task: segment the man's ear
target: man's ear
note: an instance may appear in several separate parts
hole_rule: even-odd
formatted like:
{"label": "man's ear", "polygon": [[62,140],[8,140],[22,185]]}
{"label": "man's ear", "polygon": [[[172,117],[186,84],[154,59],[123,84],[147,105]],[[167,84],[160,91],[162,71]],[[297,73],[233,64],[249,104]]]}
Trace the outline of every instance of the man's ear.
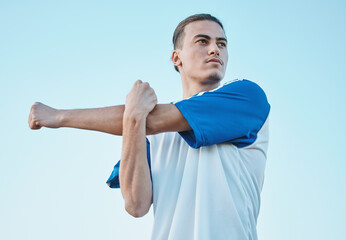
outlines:
{"label": "man's ear", "polygon": [[174,65],[174,66],[178,67],[182,65],[181,58],[180,60],[179,53],[180,53],[179,50],[174,50],[172,53],[172,61]]}

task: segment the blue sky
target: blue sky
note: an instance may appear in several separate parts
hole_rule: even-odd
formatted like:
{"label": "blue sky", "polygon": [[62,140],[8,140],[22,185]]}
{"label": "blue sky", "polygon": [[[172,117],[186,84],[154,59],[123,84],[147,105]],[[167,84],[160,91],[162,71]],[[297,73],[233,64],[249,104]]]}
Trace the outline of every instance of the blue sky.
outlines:
{"label": "blue sky", "polygon": [[120,158],[121,137],[95,132],[71,129],[43,129],[35,132],[28,128],[27,120],[31,104],[38,101],[59,109],[99,107],[123,104],[127,93],[136,79],[147,80],[156,92],[160,104],[182,99],[180,76],[174,71],[170,58],[172,49],[171,38],[176,25],[184,18],[195,13],[208,12],[219,18],[224,24],[229,43],[229,62],[225,80],[245,78],[256,82],[264,89],[271,105],[270,122],[270,144],[258,226],[259,239],[273,240],[310,239],[345,239],[346,166],[344,154],[346,129],[345,125],[346,81],[346,3],[342,1],[164,1],[151,2],[133,1],[128,3],[112,1],[0,1],[0,96],[2,116],[0,122],[2,129],[0,140],[0,239],[149,239],[153,220],[152,210],[143,218],[135,219],[126,214],[120,191],[109,189],[105,183],[115,163]]}

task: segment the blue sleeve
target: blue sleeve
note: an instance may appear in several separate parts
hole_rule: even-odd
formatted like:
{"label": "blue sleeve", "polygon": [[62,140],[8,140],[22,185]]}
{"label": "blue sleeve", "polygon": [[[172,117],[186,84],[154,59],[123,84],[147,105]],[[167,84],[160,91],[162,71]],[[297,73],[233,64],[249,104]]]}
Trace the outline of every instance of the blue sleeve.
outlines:
{"label": "blue sleeve", "polygon": [[225,142],[231,143],[240,148],[250,145],[256,140],[258,131],[260,130],[266,120],[270,110],[270,106],[264,92],[256,83],[244,79],[236,81],[229,82],[213,90],[197,94],[187,99],[175,103],[175,105],[180,111],[191,126],[192,130],[179,133],[192,148],[197,148]]}
{"label": "blue sleeve", "polygon": [[[111,174],[106,183],[111,188],[120,188],[119,179],[119,174],[120,164],[121,160],[119,160],[116,165],[115,165],[113,170]],[[150,151],[150,143],[148,139],[146,139],[147,155],[147,159],[149,167],[150,172],[150,176],[152,177],[151,172],[151,168]]]}

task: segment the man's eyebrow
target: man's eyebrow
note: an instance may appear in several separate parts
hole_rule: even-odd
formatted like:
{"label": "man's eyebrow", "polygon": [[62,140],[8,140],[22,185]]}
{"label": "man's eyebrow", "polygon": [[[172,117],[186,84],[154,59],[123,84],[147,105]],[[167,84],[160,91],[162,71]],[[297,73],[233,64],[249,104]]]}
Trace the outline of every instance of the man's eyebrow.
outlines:
{"label": "man's eyebrow", "polygon": [[217,41],[225,41],[227,44],[227,39],[223,37],[220,37],[215,39],[217,39]]}
{"label": "man's eyebrow", "polygon": [[[194,36],[194,39],[198,38],[202,37],[200,38],[205,38],[209,40],[211,39],[211,37],[207,35],[203,34],[198,34]],[[225,41],[227,44],[227,39],[223,37],[219,37],[215,39],[218,41]]]}
{"label": "man's eyebrow", "polygon": [[194,39],[202,37],[201,38],[211,39],[211,37],[207,35],[203,34],[198,34],[194,36]]}

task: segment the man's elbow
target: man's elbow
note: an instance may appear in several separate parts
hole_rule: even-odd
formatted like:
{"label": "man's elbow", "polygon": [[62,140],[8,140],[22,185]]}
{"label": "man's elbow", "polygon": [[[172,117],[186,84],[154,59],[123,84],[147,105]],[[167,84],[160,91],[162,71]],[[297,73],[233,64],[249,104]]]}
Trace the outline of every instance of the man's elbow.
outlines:
{"label": "man's elbow", "polygon": [[136,218],[139,218],[145,216],[149,211],[151,204],[145,203],[137,203],[137,204],[125,202],[125,208],[128,213],[132,216]]}

